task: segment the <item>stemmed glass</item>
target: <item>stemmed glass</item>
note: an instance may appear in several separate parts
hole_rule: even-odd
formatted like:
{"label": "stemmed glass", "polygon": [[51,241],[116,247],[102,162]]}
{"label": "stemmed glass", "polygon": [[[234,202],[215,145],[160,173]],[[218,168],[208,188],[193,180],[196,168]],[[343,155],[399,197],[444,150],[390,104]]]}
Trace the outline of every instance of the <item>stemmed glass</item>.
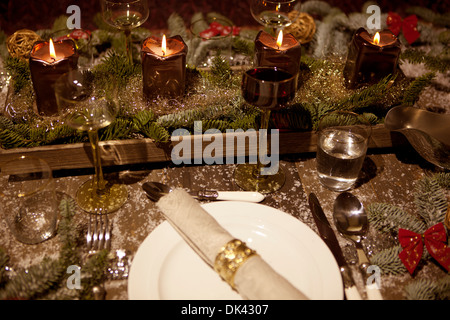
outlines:
{"label": "stemmed glass", "polygon": [[234,174],[234,178],[237,185],[242,189],[248,191],[257,191],[263,193],[271,193],[281,188],[285,181],[285,174],[282,168],[278,166],[278,159],[275,159],[277,165],[273,166],[272,162],[269,166],[261,162],[261,158],[267,155],[268,148],[267,143],[267,132],[271,111],[282,107],[295,97],[298,79],[298,74],[293,75],[286,71],[276,67],[259,67],[246,71],[243,75],[241,88],[243,97],[248,103],[261,109],[261,122],[259,132],[259,153],[256,164],[247,163],[238,165]]}
{"label": "stemmed glass", "polygon": [[149,15],[148,0],[134,0],[130,1],[124,0],[100,0],[101,4],[103,19],[110,25],[120,30],[124,30],[126,38],[126,45],[127,55],[130,63],[133,63],[132,47],[131,30],[140,26],[147,20]]}
{"label": "stemmed glass", "polygon": [[279,30],[284,28],[292,24],[292,22],[296,20],[297,15],[292,16],[292,12],[296,12],[296,6],[301,2],[298,0],[280,0],[276,1],[258,0],[252,0],[250,6],[251,13],[255,20],[266,27],[270,28],[274,31],[274,35],[278,33]]}
{"label": "stemmed glass", "polygon": [[98,130],[107,126],[113,122],[118,111],[117,96],[117,87],[114,81],[108,81],[106,87],[99,88],[95,86],[91,74],[88,72],[72,71],[59,78],[55,84],[55,93],[58,105],[59,115],[64,121],[69,126],[79,130],[84,130],[88,132],[89,139],[92,150],[95,172],[93,178],[85,182],[78,190],[76,196],[77,204],[86,212],[97,214],[106,214],[118,210],[126,201],[128,197],[128,192],[126,186],[121,184],[112,184],[104,179],[99,146],[99,141]]}

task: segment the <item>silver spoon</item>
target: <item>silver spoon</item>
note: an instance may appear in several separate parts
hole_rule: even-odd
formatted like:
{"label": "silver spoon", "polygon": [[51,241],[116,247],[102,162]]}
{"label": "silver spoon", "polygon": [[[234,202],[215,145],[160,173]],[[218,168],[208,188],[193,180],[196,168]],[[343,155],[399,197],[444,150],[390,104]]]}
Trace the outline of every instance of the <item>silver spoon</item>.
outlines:
{"label": "silver spoon", "polygon": [[[265,196],[262,194],[257,192],[243,191],[228,191],[206,190],[195,191],[189,192],[192,196],[198,199],[203,200],[226,200],[237,201],[256,202],[260,202],[264,200]],[[163,196],[167,194],[172,191],[171,187],[162,183],[156,182],[147,182],[142,185],[144,190],[152,201],[156,202]]]}
{"label": "silver spoon", "polygon": [[367,215],[362,204],[357,197],[348,192],[343,192],[335,199],[333,213],[334,222],[337,229],[344,237],[354,242],[356,248],[359,264],[360,271],[361,271],[366,282],[366,289],[369,299],[373,300],[376,299],[382,299],[378,288],[367,283],[367,268],[369,267],[370,263],[363,249],[362,240],[368,229],[368,220]]}

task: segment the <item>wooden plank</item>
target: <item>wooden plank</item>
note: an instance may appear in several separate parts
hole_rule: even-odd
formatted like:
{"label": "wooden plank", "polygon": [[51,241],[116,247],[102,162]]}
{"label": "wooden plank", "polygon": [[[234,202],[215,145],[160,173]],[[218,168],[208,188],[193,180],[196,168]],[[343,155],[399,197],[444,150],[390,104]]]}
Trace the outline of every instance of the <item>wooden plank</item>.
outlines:
{"label": "wooden plank", "polygon": [[[241,133],[237,132],[214,135],[197,135],[185,136],[180,140],[173,138],[169,143],[156,143],[151,139],[141,139],[100,142],[103,165],[108,166],[163,162],[172,161],[171,154],[174,147],[183,142],[190,145],[190,158],[192,163],[200,164],[197,159],[212,149],[214,140],[218,149],[220,144],[216,139],[221,139],[223,150],[227,149],[227,142],[234,141],[231,156],[243,156],[256,155],[257,145],[246,142],[244,146],[236,141],[248,140],[249,131]],[[47,161],[54,170],[67,169],[89,168],[93,166],[92,155],[89,143],[79,143],[68,145],[52,145],[33,148],[20,148],[5,150],[0,150],[0,164],[15,158],[20,155],[31,155],[39,157]],[[316,152],[316,132],[295,132],[281,131],[279,137],[279,154],[296,154]],[[381,148],[392,147],[398,143],[383,125],[374,126],[369,148]],[[226,157],[225,150],[223,156]]]}

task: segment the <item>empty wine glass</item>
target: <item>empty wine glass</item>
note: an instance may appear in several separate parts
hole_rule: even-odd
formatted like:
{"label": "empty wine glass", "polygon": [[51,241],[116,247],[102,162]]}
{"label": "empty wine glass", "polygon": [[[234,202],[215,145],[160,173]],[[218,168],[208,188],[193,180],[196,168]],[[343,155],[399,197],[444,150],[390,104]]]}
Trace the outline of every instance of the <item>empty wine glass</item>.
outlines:
{"label": "empty wine glass", "polygon": [[130,63],[133,63],[132,47],[131,30],[140,26],[147,20],[149,15],[148,0],[135,0],[131,1],[123,0],[101,0],[102,15],[106,23],[120,30],[124,31],[126,38],[126,45],[127,55]]}
{"label": "empty wine glass", "polygon": [[98,130],[111,124],[114,120],[118,110],[117,97],[117,89],[114,81],[107,82],[106,88],[99,88],[95,87],[89,72],[72,71],[62,76],[55,84],[55,93],[59,110],[59,114],[67,125],[80,130],[84,130],[88,132],[89,139],[92,150],[95,172],[93,178],[84,183],[78,190],[76,196],[77,204],[86,212],[97,214],[103,214],[110,213],[119,209],[126,201],[128,197],[128,192],[126,186],[121,184],[113,184],[104,180],[99,145]]}
{"label": "empty wine glass", "polygon": [[[299,13],[296,7],[301,2],[298,0],[280,0],[276,1],[256,0],[252,0],[250,6],[251,13],[255,20],[264,26],[273,29],[274,35],[278,33],[279,30],[291,25],[293,21],[295,21]],[[292,14],[296,12],[296,15]]]}
{"label": "empty wine glass", "polygon": [[[259,139],[260,146],[267,142],[267,132],[271,111],[282,107],[295,97],[298,79],[298,74],[293,75],[286,71],[276,67],[259,67],[249,70],[243,74],[241,89],[244,99],[250,104],[261,109],[261,119]],[[285,174],[282,168],[278,166],[273,167],[269,167],[261,162],[261,158],[267,154],[267,143],[263,151],[259,146],[259,153],[256,164],[247,163],[238,165],[234,174],[234,178],[237,185],[242,189],[248,191],[257,191],[263,193],[271,193],[281,188],[285,181]],[[261,154],[262,150],[265,154]]]}

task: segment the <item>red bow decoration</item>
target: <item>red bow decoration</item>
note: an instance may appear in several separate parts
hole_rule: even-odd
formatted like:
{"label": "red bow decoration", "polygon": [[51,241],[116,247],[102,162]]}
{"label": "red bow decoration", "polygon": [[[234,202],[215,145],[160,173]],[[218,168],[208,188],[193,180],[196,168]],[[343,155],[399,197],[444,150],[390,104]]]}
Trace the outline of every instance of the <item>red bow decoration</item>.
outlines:
{"label": "red bow decoration", "polygon": [[420,261],[423,253],[423,241],[428,251],[433,258],[448,271],[450,270],[450,247],[447,246],[447,237],[443,223],[439,223],[427,229],[423,235],[404,229],[400,228],[398,234],[399,242],[404,250],[400,252],[399,257],[410,273],[412,274]]}
{"label": "red bow decoration", "polygon": [[399,14],[393,12],[389,12],[387,20],[387,24],[392,33],[398,36],[402,30],[407,41],[411,44],[417,40],[421,36],[417,29],[417,25],[418,19],[416,15],[412,15],[402,20]]}
{"label": "red bow decoration", "polygon": [[210,27],[204,30],[205,31],[200,32],[200,36],[204,39],[208,39],[212,37],[220,35],[220,36],[224,36],[230,34],[232,31],[232,35],[236,36],[237,35],[239,34],[240,30],[241,29],[237,27],[225,26],[217,22],[213,22],[208,26]]}

